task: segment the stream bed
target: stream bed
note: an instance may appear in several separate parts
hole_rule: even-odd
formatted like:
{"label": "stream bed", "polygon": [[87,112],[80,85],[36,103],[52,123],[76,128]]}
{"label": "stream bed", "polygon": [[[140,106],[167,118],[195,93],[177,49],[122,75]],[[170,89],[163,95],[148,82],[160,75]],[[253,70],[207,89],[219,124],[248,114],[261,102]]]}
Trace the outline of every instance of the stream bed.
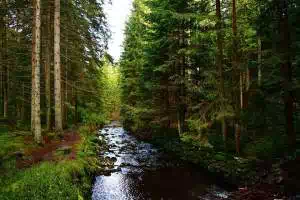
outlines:
{"label": "stream bed", "polygon": [[218,184],[218,180],[205,172],[179,160],[175,160],[150,144],[138,140],[133,136],[129,134],[117,123],[113,123],[103,128],[99,133],[101,138],[106,140],[110,149],[101,156],[112,158],[115,162],[111,173],[96,177],[92,192],[92,199],[95,200],[190,200],[198,199],[203,200],[228,199],[228,193],[224,184]]}

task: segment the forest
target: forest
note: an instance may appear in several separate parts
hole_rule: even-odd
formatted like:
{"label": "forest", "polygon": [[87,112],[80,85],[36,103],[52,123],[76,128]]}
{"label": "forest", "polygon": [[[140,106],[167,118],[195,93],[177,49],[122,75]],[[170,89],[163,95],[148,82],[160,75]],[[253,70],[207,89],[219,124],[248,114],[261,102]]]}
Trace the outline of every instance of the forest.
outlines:
{"label": "forest", "polygon": [[[297,170],[300,166],[300,26],[300,0],[134,0],[124,30],[124,38],[120,60],[108,53],[112,34],[104,4],[114,4],[109,0],[0,0],[0,199],[91,199],[95,200],[164,199],[234,199],[256,200],[293,199],[300,198],[300,174]],[[186,180],[186,173],[210,174],[208,179],[214,183],[201,183],[189,176],[186,188],[168,182],[175,174],[167,178],[169,172],[182,169],[185,173],[175,175],[180,180]],[[125,192],[116,186],[112,195],[106,187],[105,180],[114,186],[113,177],[120,175],[124,178],[117,183]],[[222,188],[223,195],[203,196],[211,185]],[[162,191],[150,184],[157,182],[162,188],[169,184],[173,194],[166,188]],[[204,194],[194,187],[198,184],[206,185]],[[151,155],[144,155],[143,151],[148,151],[144,144],[151,144]],[[134,182],[142,179],[142,184],[122,183],[123,179]],[[129,171],[140,178],[133,178],[123,171]],[[158,156],[159,164],[151,161]],[[142,175],[133,168],[142,169]],[[131,193],[134,189],[141,194]],[[132,161],[139,163],[137,168]],[[158,150],[162,155],[155,155]]]}

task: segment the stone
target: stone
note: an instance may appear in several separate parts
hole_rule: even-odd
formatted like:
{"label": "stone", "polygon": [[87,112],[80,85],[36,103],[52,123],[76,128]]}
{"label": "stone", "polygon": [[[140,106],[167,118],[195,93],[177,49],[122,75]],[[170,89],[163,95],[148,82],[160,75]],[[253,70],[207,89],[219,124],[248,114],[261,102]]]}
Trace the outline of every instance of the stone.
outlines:
{"label": "stone", "polygon": [[277,184],[281,184],[283,182],[284,178],[281,176],[279,176],[276,181]]}
{"label": "stone", "polygon": [[25,153],[22,151],[17,151],[12,154],[17,158],[20,158],[24,157]]}
{"label": "stone", "polygon": [[69,154],[72,152],[72,147],[70,146],[63,146],[59,148],[56,150],[62,152],[66,155]]}

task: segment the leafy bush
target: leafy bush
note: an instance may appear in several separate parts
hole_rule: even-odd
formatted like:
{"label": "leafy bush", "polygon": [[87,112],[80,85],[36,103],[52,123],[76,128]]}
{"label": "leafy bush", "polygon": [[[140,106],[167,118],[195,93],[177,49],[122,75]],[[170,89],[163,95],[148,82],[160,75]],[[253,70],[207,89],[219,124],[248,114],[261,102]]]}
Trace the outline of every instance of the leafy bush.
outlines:
{"label": "leafy bush", "polygon": [[286,137],[281,135],[280,135],[276,135],[259,138],[254,141],[249,143],[245,146],[244,151],[245,155],[250,156],[256,157],[260,159],[274,158],[279,157],[284,153],[287,148],[286,143],[285,145]]}
{"label": "leafy bush", "polygon": [[139,106],[133,107],[127,105],[123,105],[121,110],[122,116],[122,121],[125,129],[126,129],[134,133],[143,133],[148,130],[152,130],[153,126],[153,110],[149,108],[144,108],[143,106]]}
{"label": "leafy bush", "polygon": [[101,115],[94,113],[90,113],[83,116],[83,122],[88,125],[100,126],[105,124],[105,122],[106,122],[104,117]]}
{"label": "leafy bush", "polygon": [[26,121],[18,120],[16,124],[16,128],[19,130],[23,130],[30,131],[31,127],[30,126],[31,123],[28,121]]}

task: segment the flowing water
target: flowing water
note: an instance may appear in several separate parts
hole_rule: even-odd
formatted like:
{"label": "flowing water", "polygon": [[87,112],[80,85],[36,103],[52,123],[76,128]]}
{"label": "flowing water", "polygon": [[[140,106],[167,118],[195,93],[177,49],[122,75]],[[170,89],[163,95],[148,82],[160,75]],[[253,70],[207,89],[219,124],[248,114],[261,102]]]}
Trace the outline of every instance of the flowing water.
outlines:
{"label": "flowing water", "polygon": [[104,156],[112,158],[116,160],[113,172],[107,176],[103,175],[96,177],[93,189],[92,199],[95,200],[187,200],[200,199],[205,200],[226,199],[228,195],[227,191],[216,185],[217,180],[206,173],[187,164],[182,164],[182,162],[172,159],[150,144],[139,141],[134,137],[125,132],[123,128],[119,127],[115,124],[111,124],[100,131],[100,136],[106,140],[109,146],[109,151],[105,152]]}

